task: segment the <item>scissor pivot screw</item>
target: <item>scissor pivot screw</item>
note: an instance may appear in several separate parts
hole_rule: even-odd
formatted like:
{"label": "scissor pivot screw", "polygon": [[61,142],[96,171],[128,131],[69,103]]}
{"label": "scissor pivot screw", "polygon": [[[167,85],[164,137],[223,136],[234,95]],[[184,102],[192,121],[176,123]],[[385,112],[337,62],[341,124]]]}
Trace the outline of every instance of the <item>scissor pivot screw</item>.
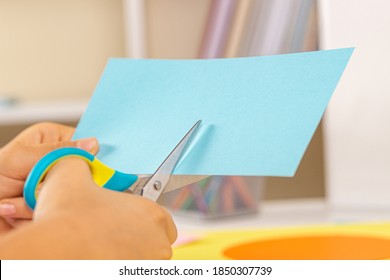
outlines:
{"label": "scissor pivot screw", "polygon": [[160,190],[162,185],[160,181],[155,181],[154,184],[155,185],[153,185],[155,190],[158,191]]}

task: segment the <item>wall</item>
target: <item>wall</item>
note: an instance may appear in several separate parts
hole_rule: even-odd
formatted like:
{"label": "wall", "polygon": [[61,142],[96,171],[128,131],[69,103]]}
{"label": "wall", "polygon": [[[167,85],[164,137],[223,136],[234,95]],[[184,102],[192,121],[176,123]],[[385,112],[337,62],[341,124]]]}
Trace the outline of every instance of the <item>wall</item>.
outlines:
{"label": "wall", "polygon": [[194,58],[197,56],[206,22],[208,10],[210,4],[209,0],[155,0],[147,0],[147,30],[148,36],[147,38],[149,45],[148,53],[151,58],[170,58],[174,59],[185,58]]}
{"label": "wall", "polygon": [[24,100],[37,100],[35,99],[86,97],[90,96],[109,56],[124,56],[122,5],[122,0],[33,0],[0,0],[0,92],[4,92]]}
{"label": "wall", "polygon": [[323,48],[355,47],[351,60],[336,90],[335,95],[329,105],[324,122],[324,127],[326,154],[326,179],[329,187],[327,191],[330,202],[335,207],[364,207],[377,209],[382,208],[390,209],[390,131],[389,127],[390,113],[390,91],[389,74],[390,56],[389,52],[390,44],[389,34],[390,30],[390,2],[386,0],[367,1],[363,0],[325,0],[320,2],[322,30],[321,43]]}

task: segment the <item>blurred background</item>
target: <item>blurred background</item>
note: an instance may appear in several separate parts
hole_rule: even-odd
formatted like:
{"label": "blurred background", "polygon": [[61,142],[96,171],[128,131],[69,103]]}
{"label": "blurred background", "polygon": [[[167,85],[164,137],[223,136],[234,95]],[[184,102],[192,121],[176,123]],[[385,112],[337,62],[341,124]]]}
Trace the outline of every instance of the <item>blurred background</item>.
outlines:
{"label": "blurred background", "polygon": [[53,121],[75,125],[80,117],[109,57],[189,59],[269,55],[345,47],[357,47],[328,109],[307,150],[296,175],[292,178],[265,178],[261,183],[264,187],[263,197],[267,200],[299,198],[324,198],[337,207],[365,207],[390,209],[390,152],[389,144],[390,132],[386,121],[390,120],[388,81],[389,60],[390,2],[385,0],[343,0],[99,0],[0,0],[0,147],[26,126],[39,121]]}

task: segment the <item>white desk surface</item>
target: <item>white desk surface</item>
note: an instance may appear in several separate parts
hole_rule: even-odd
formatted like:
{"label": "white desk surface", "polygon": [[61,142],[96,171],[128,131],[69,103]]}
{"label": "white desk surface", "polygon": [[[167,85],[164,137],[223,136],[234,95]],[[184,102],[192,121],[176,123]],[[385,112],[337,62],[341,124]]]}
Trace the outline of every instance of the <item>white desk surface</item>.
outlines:
{"label": "white desk surface", "polygon": [[60,100],[57,101],[24,102],[17,103],[13,105],[0,107],[0,125],[19,125],[28,124],[45,121],[70,122],[78,121],[87,106],[87,100]]}
{"label": "white desk surface", "polygon": [[286,227],[333,224],[338,223],[351,223],[390,222],[390,201],[389,208],[385,209],[334,209],[327,203],[325,199],[290,199],[292,200],[270,201],[263,202],[259,207],[258,213],[221,218],[205,219],[198,216],[187,216],[183,214],[173,213],[173,217],[179,231],[206,230],[246,229],[255,228]]}

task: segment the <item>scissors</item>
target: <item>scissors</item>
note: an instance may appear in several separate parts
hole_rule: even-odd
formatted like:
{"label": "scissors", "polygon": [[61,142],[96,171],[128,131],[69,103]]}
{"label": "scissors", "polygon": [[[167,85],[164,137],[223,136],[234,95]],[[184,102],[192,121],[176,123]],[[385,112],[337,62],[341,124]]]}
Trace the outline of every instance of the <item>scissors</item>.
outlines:
{"label": "scissors", "polygon": [[35,207],[38,194],[38,185],[44,180],[45,176],[52,166],[59,160],[68,156],[76,156],[86,161],[89,165],[91,169],[93,179],[98,186],[117,191],[124,191],[149,198],[154,201],[158,199],[161,193],[171,191],[183,186],[178,182],[175,184],[167,184],[170,180],[171,176],[185,149],[190,140],[200,125],[201,121],[199,119],[185,135],[162,163],[153,175],[139,175],[123,173],[104,164],[93,155],[86,151],[78,148],[69,147],[65,148],[61,148],[48,153],[37,162],[30,172],[25,183],[23,193],[25,201],[28,207],[33,210]]}

